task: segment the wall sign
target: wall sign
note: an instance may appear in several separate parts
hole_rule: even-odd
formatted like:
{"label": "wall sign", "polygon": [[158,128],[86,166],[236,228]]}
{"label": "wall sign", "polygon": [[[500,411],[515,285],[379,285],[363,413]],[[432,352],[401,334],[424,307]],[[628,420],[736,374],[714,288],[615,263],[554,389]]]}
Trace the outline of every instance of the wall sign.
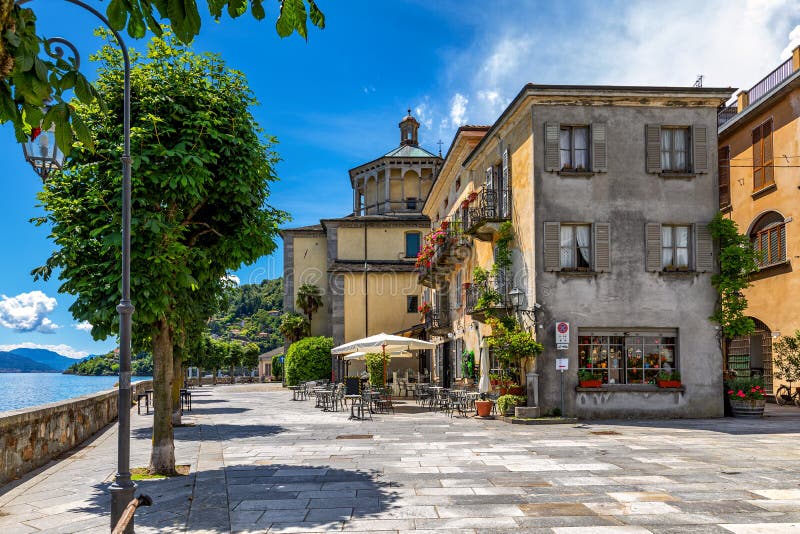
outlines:
{"label": "wall sign", "polygon": [[568,370],[568,359],[566,358],[557,358],[556,361],[556,370],[559,371],[563,371]]}
{"label": "wall sign", "polygon": [[561,321],[556,323],[556,346],[557,350],[568,350],[569,346],[569,323]]}

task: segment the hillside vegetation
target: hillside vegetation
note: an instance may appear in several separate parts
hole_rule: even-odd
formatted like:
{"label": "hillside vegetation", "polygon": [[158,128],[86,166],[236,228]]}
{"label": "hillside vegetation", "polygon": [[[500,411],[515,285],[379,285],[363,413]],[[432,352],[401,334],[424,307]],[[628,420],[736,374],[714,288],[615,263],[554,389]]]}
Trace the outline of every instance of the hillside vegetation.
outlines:
{"label": "hillside vegetation", "polygon": [[[110,376],[119,374],[119,356],[113,352],[103,355],[95,356],[74,364],[65,370],[63,374],[68,374],[92,376]],[[132,355],[131,364],[132,376],[152,376],[153,372],[153,362],[151,353],[141,353]]]}
{"label": "hillside vegetation", "polygon": [[213,317],[209,323],[210,335],[223,339],[257,344],[262,353],[283,345],[284,340],[279,330],[280,317],[283,312],[283,278],[269,280],[265,280],[258,284],[244,284],[231,289],[227,295],[228,308]]}

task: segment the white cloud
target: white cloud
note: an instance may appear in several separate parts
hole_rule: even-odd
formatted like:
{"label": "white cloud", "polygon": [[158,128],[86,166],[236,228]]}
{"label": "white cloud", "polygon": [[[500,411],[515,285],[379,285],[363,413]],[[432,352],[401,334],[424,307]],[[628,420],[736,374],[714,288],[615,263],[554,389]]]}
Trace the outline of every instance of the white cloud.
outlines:
{"label": "white cloud", "polygon": [[88,321],[84,321],[73,325],[73,327],[77,330],[86,332],[90,332],[92,329],[92,325]]}
{"label": "white cloud", "polygon": [[420,123],[422,127],[428,130],[432,129],[433,119],[430,115],[427,103],[421,103],[414,108],[415,117]]}
{"label": "white cloud", "polygon": [[59,326],[55,324],[47,317],[57,306],[56,298],[49,297],[39,290],[20,294],[14,297],[9,297],[5,295],[0,295],[0,326],[12,329],[18,332],[27,332],[54,333]]}
{"label": "white cloud", "polygon": [[68,345],[64,344],[53,345],[49,344],[38,344],[30,342],[25,342],[17,344],[0,345],[0,351],[8,352],[9,351],[20,348],[43,349],[52,351],[64,356],[72,358],[83,358],[89,355],[89,352],[78,350]]}
{"label": "white cloud", "polygon": [[240,278],[237,276],[233,274],[229,274],[224,277],[224,279],[229,281],[233,283],[238,287],[241,283]]}
{"label": "white cloud", "polygon": [[781,59],[787,59],[791,57],[795,47],[800,46],[800,25],[797,25],[789,34],[789,43],[780,54]]}
{"label": "white cloud", "polygon": [[460,93],[456,93],[452,98],[450,104],[450,122],[451,126],[456,128],[464,124],[466,120],[467,105],[469,101],[468,98]]}

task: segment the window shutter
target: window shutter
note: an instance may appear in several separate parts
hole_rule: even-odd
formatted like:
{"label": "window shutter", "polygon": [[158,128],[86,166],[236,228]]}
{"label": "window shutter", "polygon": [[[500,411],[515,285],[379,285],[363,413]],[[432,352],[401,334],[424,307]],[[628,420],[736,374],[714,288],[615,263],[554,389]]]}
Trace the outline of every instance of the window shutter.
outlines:
{"label": "window shutter", "polygon": [[560,250],[560,223],[556,222],[545,222],[544,237],[544,271],[561,271]]}
{"label": "window shutter", "polygon": [[646,223],[646,270],[650,272],[656,272],[661,271],[662,267],[661,262],[661,223]]}
{"label": "window shutter", "polygon": [[591,170],[595,172],[607,172],[606,123],[594,123],[591,127],[592,151],[592,165]]}
{"label": "window shutter", "polygon": [[594,223],[594,248],[595,252],[594,259],[594,270],[597,272],[610,272],[610,223]]}
{"label": "window shutter", "polygon": [[544,158],[544,165],[545,171],[560,171],[560,161],[559,138],[560,127],[559,123],[551,122],[546,122],[545,127]]}
{"label": "window shutter", "polygon": [[510,216],[510,201],[511,179],[511,170],[510,166],[511,162],[510,149],[506,148],[503,152],[502,161],[502,184],[499,191],[500,199],[500,215],[502,218],[506,218]]}
{"label": "window shutter", "polygon": [[719,178],[719,203],[720,209],[731,205],[730,187],[730,145],[725,146],[720,148],[718,152]]}
{"label": "window shutter", "polygon": [[485,187],[488,189],[494,189],[493,171],[493,167],[488,167],[485,172]]}
{"label": "window shutter", "polygon": [[708,173],[708,158],[707,135],[707,127],[704,125],[694,125],[692,133],[693,159],[693,169],[695,173]]}
{"label": "window shutter", "polygon": [[786,234],[786,223],[780,225],[779,232],[780,243],[779,260],[782,261],[786,261],[787,257]]}
{"label": "window shutter", "polygon": [[707,223],[695,223],[693,232],[695,243],[695,270],[698,272],[712,272],[714,268],[713,241]]}
{"label": "window shutter", "polygon": [[648,173],[659,173],[662,171],[661,166],[661,129],[659,125],[651,124],[646,124],[646,169]]}

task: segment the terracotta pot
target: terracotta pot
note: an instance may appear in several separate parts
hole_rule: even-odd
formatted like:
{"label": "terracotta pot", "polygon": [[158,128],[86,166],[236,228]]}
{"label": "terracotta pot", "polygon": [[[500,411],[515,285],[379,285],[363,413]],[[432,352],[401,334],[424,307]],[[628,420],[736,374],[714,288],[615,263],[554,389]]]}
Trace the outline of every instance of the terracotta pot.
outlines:
{"label": "terracotta pot", "polygon": [[477,413],[479,417],[486,417],[490,416],[493,403],[490,401],[483,401],[479,400],[475,402]]}
{"label": "terracotta pot", "polygon": [[598,388],[602,386],[602,380],[596,379],[598,380],[588,380],[580,381],[580,387],[589,388]]}
{"label": "terracotta pot", "polygon": [[681,381],[679,380],[658,380],[658,387],[661,388],[677,388],[681,387]]}
{"label": "terracotta pot", "polygon": [[511,395],[515,395],[519,396],[524,395],[524,391],[523,387],[519,386],[514,386],[512,387],[508,387],[507,390],[507,394]]}

